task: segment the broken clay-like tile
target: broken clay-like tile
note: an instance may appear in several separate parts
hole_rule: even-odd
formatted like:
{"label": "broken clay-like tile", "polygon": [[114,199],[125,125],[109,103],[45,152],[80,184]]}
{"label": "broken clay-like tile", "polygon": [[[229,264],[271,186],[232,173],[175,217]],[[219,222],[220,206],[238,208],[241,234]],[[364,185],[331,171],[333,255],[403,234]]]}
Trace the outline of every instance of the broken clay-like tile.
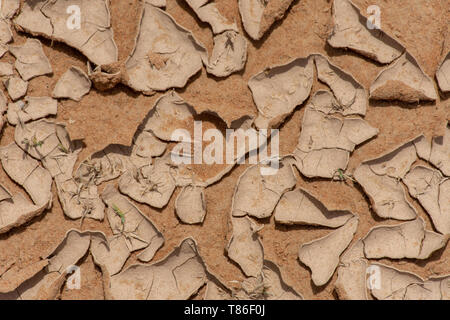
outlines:
{"label": "broken clay-like tile", "polygon": [[0,19],[0,44],[6,44],[12,41],[13,40],[13,36],[10,25],[9,21],[5,19],[1,18]]}
{"label": "broken clay-like tile", "polygon": [[89,218],[102,221],[104,217],[104,213],[105,207],[98,194],[97,187],[95,186],[86,186],[76,181],[72,178],[56,183],[59,199],[65,215],[72,219],[80,219]]}
{"label": "broken clay-like tile", "polygon": [[102,198],[108,207],[106,211],[109,223],[114,235],[123,236],[130,252],[142,249],[146,249],[138,255],[139,260],[147,262],[151,260],[156,252],[164,244],[164,238],[160,232],[146,216],[124,196],[119,193],[112,185],[108,185],[102,193]]}
{"label": "broken clay-like tile", "polygon": [[34,203],[39,206],[45,206],[50,208],[52,203],[52,194],[51,190],[52,182],[52,177],[48,171],[40,165],[38,161],[28,155],[14,143],[0,148],[0,157],[3,168],[10,178],[12,179],[24,188]]}
{"label": "broken clay-like tile", "polygon": [[71,5],[64,0],[46,1],[25,0],[23,4],[19,15],[13,20],[17,27],[22,30],[33,35],[40,35],[50,39],[63,42],[77,49],[87,57],[91,61],[97,65],[109,64],[117,61],[118,57],[118,51],[113,38],[113,33],[110,22],[109,1],[103,0],[80,0]]}
{"label": "broken clay-like tile", "polygon": [[73,178],[73,170],[79,154],[82,151],[70,139],[68,133],[63,125],[57,123],[56,127],[57,137],[56,141],[51,140],[54,147],[46,156],[41,159],[44,166],[51,174],[55,181],[57,189],[58,197],[65,215],[72,219],[77,219],[81,218],[81,224],[85,218],[90,218],[98,220],[103,220],[105,206],[99,197],[96,185],[84,183],[77,178]]}
{"label": "broken clay-like tile", "polygon": [[272,26],[275,21],[282,19],[285,15],[293,0],[239,0],[239,10],[244,28],[250,37],[255,40],[260,40],[267,31]]}
{"label": "broken clay-like tile", "polygon": [[90,251],[96,264],[105,267],[111,276],[116,274],[120,272],[123,266],[130,255],[130,252],[126,243],[125,237],[118,237],[114,236],[107,239],[104,234],[99,233],[95,236],[92,236],[91,241]]}
{"label": "broken clay-like tile", "polygon": [[394,268],[390,267],[380,264],[371,264],[371,266],[375,271],[374,275],[376,283],[370,288],[370,292],[375,298],[379,300],[383,300],[387,299],[394,300],[402,299],[408,287],[413,284],[422,284],[423,280],[418,276],[414,274],[407,272],[402,272]]}
{"label": "broken clay-like tile", "polygon": [[379,74],[370,87],[370,98],[377,100],[397,100],[412,103],[420,101],[435,101],[437,98],[437,94],[433,82],[429,76],[425,74],[414,58],[407,52],[399,58],[399,59],[382,71]]}
{"label": "broken clay-like tile", "polygon": [[227,254],[230,259],[238,264],[246,276],[251,277],[257,277],[261,272],[263,267],[264,251],[262,244],[257,233],[261,229],[255,222],[246,216],[245,217],[237,218],[233,217],[231,218],[233,229],[232,236],[227,246]]}
{"label": "broken clay-like tile", "polygon": [[56,272],[52,273],[48,273],[44,269],[39,272],[34,276],[23,283],[15,290],[4,295],[0,294],[0,299],[13,300],[54,300],[59,297],[61,288],[66,280],[65,275],[60,275],[62,274]]}
{"label": "broken clay-like tile", "polygon": [[13,228],[17,227],[24,224],[29,221],[33,218],[41,214],[45,209],[48,205],[40,206],[35,205],[27,199],[20,193],[15,195],[11,195],[7,189],[0,184],[0,234],[6,233]]}
{"label": "broken clay-like tile", "polygon": [[14,138],[16,143],[26,152],[33,157],[40,160],[45,158],[54,151],[62,147],[66,149],[68,148],[68,134],[65,127],[65,124],[52,122],[45,119],[34,121],[16,127]]}
{"label": "broken clay-like tile", "polygon": [[266,218],[270,217],[282,195],[287,191],[292,189],[296,183],[296,179],[292,165],[292,158],[286,158],[279,162],[279,167],[275,174],[265,175],[264,171],[268,167],[264,164],[260,164],[249,167],[241,176],[238,181],[233,198],[232,205],[232,215],[235,217],[249,215],[258,218]]}
{"label": "broken clay-like tile", "polygon": [[165,158],[157,158],[154,163],[134,170],[128,170],[119,178],[119,188],[121,192],[129,196],[136,201],[158,208],[164,207],[170,199],[176,187],[175,180],[171,173],[171,164],[169,159]]}
{"label": "broken clay-like tile", "polygon": [[55,180],[58,197],[65,215],[72,219],[86,218],[90,218],[98,220],[103,220],[104,214],[104,205],[99,197],[96,186],[91,184],[85,184],[73,177],[73,170],[79,154],[82,151],[70,139],[64,125],[51,123],[43,123],[41,128],[47,129],[47,134],[53,130],[55,131],[56,139],[49,137],[49,150],[40,158],[44,166],[50,173]]}
{"label": "broken clay-like tile", "polygon": [[437,231],[443,234],[450,234],[450,179],[443,177],[440,171],[427,167],[419,165],[410,170],[403,180],[403,181],[408,188],[410,195],[418,200],[430,216]]}
{"label": "broken clay-like tile", "polygon": [[347,211],[329,210],[316,198],[303,189],[294,189],[296,190],[286,192],[281,198],[276,207],[274,215],[276,223],[291,225],[296,224],[307,225],[324,226],[334,228],[344,225],[348,220],[354,216],[351,212]]}
{"label": "broken clay-like tile", "polygon": [[174,141],[172,134],[178,129],[182,129],[193,124],[194,120],[194,116],[196,113],[193,107],[188,103],[174,91],[170,91],[170,92],[162,96],[156,101],[154,106],[149,113],[145,123],[144,124],[144,131],[150,131],[158,138],[165,141]]}
{"label": "broken clay-like tile", "polygon": [[226,18],[222,16],[217,7],[214,1],[204,0],[185,0],[192,9],[196,14],[199,19],[203,22],[208,23],[211,27],[214,34],[218,34],[222,33],[226,31],[233,31],[238,32],[237,26],[235,22],[229,22]]}
{"label": "broken clay-like tile", "polygon": [[103,183],[117,178],[125,171],[132,166],[129,159],[130,151],[128,147],[116,144],[111,144],[101,150],[94,153],[81,162],[74,175],[81,182],[87,185],[92,184],[99,185]]}
{"label": "broken clay-like tile", "polygon": [[276,264],[268,260],[264,260],[263,271],[255,277],[249,277],[240,282],[240,288],[236,289],[232,289],[232,297],[236,298],[239,300],[303,300],[302,295],[298,293],[291,287],[283,281],[280,269]]}
{"label": "broken clay-like tile", "polygon": [[161,156],[166,150],[167,144],[156,137],[152,132],[148,131],[138,131],[135,136],[133,140],[134,140],[132,153],[137,156],[143,158],[149,158]]}
{"label": "broken clay-like tile", "polygon": [[443,60],[438,69],[436,74],[436,78],[438,82],[438,84],[442,92],[450,92],[450,51]]}
{"label": "broken clay-like tile", "polygon": [[80,101],[83,96],[87,94],[90,90],[91,86],[91,81],[84,71],[77,67],[72,66],[63,74],[56,84],[52,94],[53,98],[67,98],[71,99],[75,101]]}
{"label": "broken clay-like tile", "polygon": [[317,53],[314,57],[317,70],[318,78],[321,81],[327,84],[333,92],[339,104],[339,106],[332,111],[340,113],[345,116],[354,114],[365,115],[367,106],[367,95],[365,90],[362,85],[355,80],[354,77],[332,64],[323,56]]}
{"label": "broken clay-like tile", "polygon": [[312,241],[301,245],[299,251],[299,260],[304,264],[310,268],[312,280],[316,286],[322,286],[326,284],[333,275],[339,263],[339,258],[342,253],[348,246],[352,240],[358,226],[358,217],[355,217],[351,219],[343,226],[324,237]]}
{"label": "broken clay-like tile", "polygon": [[13,65],[7,62],[0,62],[0,75],[1,77],[6,76],[11,76],[14,74]]}
{"label": "broken clay-like tile", "polygon": [[367,236],[363,239],[365,256],[370,259],[378,259],[382,258],[401,259],[405,258],[416,259],[428,259],[433,252],[440,249],[446,245],[448,237],[429,231],[425,230],[425,223],[421,217],[415,220],[392,226],[377,226],[371,229]]}
{"label": "broken clay-like tile", "polygon": [[437,277],[432,277],[425,281],[417,275],[409,272],[398,270],[398,269],[381,264],[374,264],[369,267],[375,271],[373,276],[375,279],[375,285],[371,286],[370,289],[372,296],[379,300],[450,300],[450,292],[449,288],[450,282],[450,276],[446,275]]}
{"label": "broken clay-like tile", "polygon": [[87,218],[91,218],[97,220],[103,220],[105,207],[98,194],[97,187],[94,185],[87,186],[77,182],[72,178],[57,183],[58,196],[65,215],[72,219]]}
{"label": "broken clay-like tile", "polygon": [[333,93],[328,90],[319,89],[315,92],[311,98],[308,105],[313,109],[321,112],[328,115],[335,113],[340,113],[342,114],[344,110],[342,106],[338,102],[334,96]]}
{"label": "broken clay-like tile", "polygon": [[12,125],[16,125],[20,123],[24,123],[46,117],[50,115],[57,115],[57,100],[53,99],[49,97],[34,97],[28,96],[23,100],[21,100],[14,103],[10,103],[8,106],[8,110],[7,114],[8,122]]}
{"label": "broken clay-like tile", "polygon": [[247,58],[247,42],[245,38],[235,31],[225,31],[225,32],[215,36],[214,39],[214,45],[211,57],[209,57],[209,61],[206,67],[207,72],[218,77],[225,77],[233,73],[244,69]]}
{"label": "broken clay-like tile", "polygon": [[450,177],[450,124],[448,121],[446,128],[446,130],[443,136],[433,138],[431,147],[431,151],[429,161],[442,172],[445,176]]}
{"label": "broken clay-like tile", "polygon": [[23,45],[9,45],[9,51],[16,59],[15,63],[15,67],[19,73],[23,80],[27,81],[35,77],[42,75],[47,75],[53,73],[50,63],[43,50],[42,45],[40,41],[36,39],[28,39]]}
{"label": "broken clay-like tile", "polygon": [[14,101],[18,99],[23,97],[27,93],[28,87],[28,82],[21,79],[20,77],[16,76],[12,76],[10,77],[2,80],[4,85],[7,90],[8,94],[11,98]]}
{"label": "broken clay-like tile", "polygon": [[202,0],[185,0],[194,11],[200,20],[209,24],[212,28],[214,36],[214,45],[211,57],[206,65],[207,72],[217,77],[225,77],[244,68],[247,57],[247,41],[239,32],[236,23],[232,23],[222,16],[217,8],[215,3]]}
{"label": "broken clay-like tile", "polygon": [[78,158],[78,154],[81,152],[81,148],[75,149],[75,144],[70,140],[67,145],[61,143],[60,145],[44,158],[41,161],[43,165],[50,173],[54,179],[57,185],[62,183],[68,180],[74,180],[72,175],[74,166]]}
{"label": "broken clay-like tile", "polygon": [[298,293],[290,286],[283,281],[279,267],[274,263],[270,261],[265,260],[262,274],[264,279],[264,289],[266,289],[264,293],[267,300],[303,300],[302,295]]}
{"label": "broken clay-like tile", "polygon": [[139,28],[134,49],[125,64],[127,75],[126,83],[134,90],[144,92],[163,91],[173,87],[181,88],[185,86],[189,78],[201,70],[204,59],[206,59],[206,50],[194,37],[189,31],[178,25],[170,15],[162,10],[144,2],[141,18],[140,16]]}
{"label": "broken clay-like tile", "polygon": [[191,238],[187,238],[171,253],[165,258],[152,264],[135,264],[130,266],[122,272],[111,277],[110,286],[111,298],[121,300],[183,300],[188,299],[200,289],[205,283],[207,279],[207,272],[204,264],[199,254],[195,241]]}
{"label": "broken clay-like tile", "polygon": [[91,233],[89,232],[85,232],[83,233],[75,229],[71,229],[66,233],[65,237],[62,241],[52,252],[47,258],[49,259],[48,272],[65,272],[67,268],[76,264],[86,253],[89,249],[90,245]]}
{"label": "broken clay-like tile", "polygon": [[206,201],[204,193],[204,188],[200,187],[192,186],[185,186],[181,191],[176,200],[175,205],[175,211],[179,219],[184,223],[191,224],[195,224],[202,223],[205,217],[206,213]]}
{"label": "broken clay-like tile", "polygon": [[383,218],[390,218],[400,220],[413,220],[417,215],[416,210],[406,197],[405,188],[400,180],[404,177],[409,170],[411,166],[417,159],[417,151],[415,143],[420,141],[424,138],[421,136],[404,144],[390,152],[376,159],[364,161],[354,172],[354,177],[368,196],[377,215]]}
{"label": "broken clay-like tile", "polygon": [[31,264],[19,269],[17,266],[13,266],[0,276],[0,299],[2,299],[2,294],[8,293],[13,291],[17,289],[21,284],[28,280],[32,278],[44,268],[48,265],[48,260],[41,260]]}
{"label": "broken clay-like tile", "polygon": [[273,67],[267,69],[254,76],[249,80],[248,85],[252,93],[254,101],[258,110],[258,116],[255,120],[255,124],[257,128],[269,128],[279,126],[284,120],[290,114],[294,111],[295,107],[303,103],[308,97],[312,87],[314,76],[314,62],[312,58],[299,58],[292,61],[287,64]]}
{"label": "broken clay-like tile", "polygon": [[334,178],[339,170],[346,170],[350,154],[356,146],[370,139],[378,134],[378,129],[371,126],[364,120],[359,118],[346,118],[342,119],[332,116],[327,115],[308,106],[304,114],[302,124],[302,128],[298,142],[294,152],[297,167],[302,174],[308,177],[313,177]]}
{"label": "broken clay-like tile", "polygon": [[48,262],[47,267],[28,280],[21,284],[14,292],[13,299],[28,300],[50,300],[57,299],[61,293],[61,288],[66,281],[66,277],[70,274],[77,271],[78,266],[76,265],[89,249],[91,236],[94,233],[90,231],[82,232],[72,229],[67,232],[65,237],[59,245],[47,256]]}
{"label": "broken clay-like tile", "polygon": [[72,219],[77,219],[81,218],[82,223],[84,218],[90,218],[98,220],[103,220],[105,207],[97,192],[97,187],[94,185],[87,185],[80,182],[72,177],[72,173],[79,151],[67,154],[55,154],[55,160],[51,164],[47,161],[53,168],[54,174],[59,200],[65,215]]}
{"label": "broken clay-like tile", "polygon": [[353,3],[348,0],[334,0],[333,9],[333,13],[334,25],[332,33],[327,42],[333,47],[338,48],[347,48],[355,51],[367,57],[375,60],[381,63],[386,64],[391,62],[400,56],[405,49],[395,40],[381,30],[376,28],[372,29],[367,28],[367,18],[361,15],[360,11]]}
{"label": "broken clay-like tile", "polygon": [[364,245],[360,238],[350,249],[348,249],[341,257],[341,262],[337,270],[337,274],[338,276],[335,285],[335,289],[338,295],[341,300],[368,300],[366,285],[366,275],[368,272],[368,262],[365,258],[364,253]]}

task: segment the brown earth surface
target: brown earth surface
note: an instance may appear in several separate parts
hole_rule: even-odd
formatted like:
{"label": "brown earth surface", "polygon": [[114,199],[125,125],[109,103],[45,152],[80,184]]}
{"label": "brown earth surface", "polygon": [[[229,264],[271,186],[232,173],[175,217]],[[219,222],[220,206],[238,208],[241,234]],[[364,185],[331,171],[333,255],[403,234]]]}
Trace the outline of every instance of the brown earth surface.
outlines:
{"label": "brown earth surface", "polygon": [[[350,51],[333,49],[325,43],[331,28],[331,0],[295,0],[283,19],[275,23],[260,41],[252,41],[248,36],[248,59],[245,70],[222,79],[207,75],[205,69],[193,77],[184,88],[175,90],[199,112],[208,109],[215,110],[227,123],[244,115],[256,116],[256,108],[247,85],[248,79],[268,66],[285,63],[296,57],[304,57],[317,52],[327,55],[331,62],[350,73],[367,89],[384,67]],[[122,85],[103,93],[94,89],[79,102],[60,100],[56,121],[66,122],[71,139],[82,139],[86,145],[79,157],[78,163],[92,153],[112,143],[130,145],[134,132],[161,93],[150,96],[141,95]],[[207,215],[202,225],[193,226],[180,223],[174,212],[174,205],[179,187],[164,210],[157,210],[145,205],[137,204],[141,211],[148,215],[165,237],[166,243],[157,253],[153,261],[163,258],[186,237],[191,236],[197,241],[200,253],[211,271],[226,283],[245,278],[239,268],[226,257],[224,250],[229,240],[231,228],[229,218],[232,194],[238,178],[248,165],[241,165],[236,167],[219,182],[206,189]],[[381,27],[401,41],[429,76],[433,78],[442,57],[450,48],[448,27],[450,19],[450,2],[446,0],[412,0],[407,2],[391,0],[353,0],[365,15],[368,5],[377,4],[381,9]],[[443,134],[447,120],[450,120],[450,98],[441,94],[436,103],[412,104],[393,102],[370,102],[365,120],[380,130],[378,136],[356,149],[351,156],[348,169],[351,173],[363,160],[375,157],[422,133],[429,137]],[[301,244],[326,235],[330,229],[304,226],[292,227],[275,226],[273,217],[264,221],[264,229],[260,232],[266,258],[279,265],[284,280],[307,299],[334,299],[335,274],[329,283],[323,287],[315,287],[311,280],[310,270],[298,261],[298,249]],[[80,221],[71,220],[64,216],[54,188],[53,207],[37,218],[23,226],[0,236],[0,269],[13,262],[20,268],[38,260],[62,240],[67,230],[80,227]],[[298,185],[315,194],[330,209],[350,210],[360,216],[360,224],[352,243],[366,235],[371,227],[381,224],[395,224],[399,222],[379,219],[371,210],[368,200],[356,184],[317,179],[306,179],[298,174]],[[30,80],[28,96],[49,96],[60,76],[72,65],[86,70],[86,58],[75,50],[63,44],[40,39],[53,68],[53,76],[43,76]],[[111,17],[115,40],[119,49],[119,59],[124,60],[133,48],[140,7],[139,0],[111,0]],[[81,290],[62,289],[61,299],[104,299],[101,270],[94,266],[91,256],[87,256],[81,263]],[[211,52],[213,44],[211,28],[199,20],[183,0],[167,0],[167,10],[180,25],[192,31],[196,38]],[[413,260],[395,261],[384,259],[380,262],[425,276],[450,274],[450,244],[425,261]],[[280,128],[280,154],[292,153],[297,143],[305,105],[297,108]],[[229,19],[236,21],[242,33],[243,31],[236,0],[215,0],[221,13]],[[82,230],[100,230],[111,236],[111,230],[107,221],[99,222],[87,218],[82,225]],[[3,131],[0,142],[3,147],[13,141],[14,127],[8,125]],[[4,171],[0,168],[0,181],[14,193],[22,189],[10,180]],[[417,201],[412,201],[429,229],[433,229],[432,222]],[[14,32],[14,42],[19,45],[25,42],[26,34]],[[13,58],[8,52],[0,61],[14,62]],[[135,254],[131,256],[125,267],[137,261]],[[312,92],[325,86],[315,81]],[[209,168],[201,168],[205,176],[210,176]]]}

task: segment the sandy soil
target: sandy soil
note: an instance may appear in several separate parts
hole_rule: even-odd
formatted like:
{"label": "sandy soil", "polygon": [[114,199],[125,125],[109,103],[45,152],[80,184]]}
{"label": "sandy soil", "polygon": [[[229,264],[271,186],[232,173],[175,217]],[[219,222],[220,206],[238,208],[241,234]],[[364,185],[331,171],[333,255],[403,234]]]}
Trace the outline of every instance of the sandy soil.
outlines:
{"label": "sandy soil", "polygon": [[[249,41],[247,66],[244,71],[220,80],[207,74],[204,69],[190,80],[186,87],[176,91],[200,112],[206,109],[213,109],[228,122],[244,115],[256,115],[256,109],[247,85],[249,78],[266,67],[317,52],[328,55],[333,63],[351,73],[367,89],[383,67],[349,51],[337,50],[326,45],[327,35],[331,28],[331,0],[295,0],[284,19],[276,23],[260,41]],[[72,139],[83,139],[85,146],[78,161],[111,143],[130,145],[135,130],[161,93],[149,97],[138,94],[124,86],[120,85],[106,93],[93,90],[78,103],[66,100],[60,101],[56,120],[65,122]],[[192,236],[198,242],[200,253],[212,272],[225,282],[244,279],[240,269],[223,254],[230,235],[229,217],[232,194],[237,180],[247,166],[243,165],[237,167],[220,182],[206,189],[208,213],[202,226],[182,225],[174,214],[174,204],[179,188],[164,209],[156,210],[148,206],[137,204],[165,236],[166,242],[153,261],[159,260],[170,252],[187,236]],[[428,75],[433,78],[441,58],[450,48],[448,25],[450,20],[450,2],[446,0],[412,0],[407,2],[388,0],[354,0],[364,13],[368,5],[375,4],[381,8],[382,29],[398,38],[415,57]],[[443,134],[446,121],[450,119],[450,98],[442,95],[435,104],[410,105],[392,102],[370,103],[365,119],[379,130],[378,137],[357,148],[350,158],[349,171],[353,171],[362,160],[374,157],[422,133],[429,137]],[[279,265],[285,281],[290,284],[307,299],[335,299],[334,284],[337,275],[324,287],[315,287],[311,281],[310,271],[298,262],[297,253],[300,245],[329,233],[329,229],[312,227],[276,227],[272,218],[265,221],[265,228],[260,232],[265,250],[265,257]],[[53,208],[27,224],[0,236],[0,268],[13,260],[20,267],[36,261],[59,243],[68,229],[79,228],[80,222],[70,220],[64,216],[54,190]],[[316,179],[310,180],[298,175],[298,184],[317,195],[329,209],[348,209],[360,216],[360,224],[353,242],[366,234],[376,224],[394,224],[399,222],[379,220],[372,211],[361,189],[351,182],[347,183]],[[86,69],[86,60],[81,54],[65,45],[41,39],[54,71],[53,77],[41,76],[30,81],[28,95],[35,96],[49,95],[60,76],[72,65]],[[138,0],[111,0],[112,25],[121,60],[125,59],[133,46],[140,7]],[[62,299],[103,299],[101,273],[88,255],[81,263],[82,284],[80,290],[62,289]],[[450,244],[425,261],[405,260],[394,262],[387,259],[381,262],[425,276],[450,273]],[[167,0],[167,11],[184,27],[191,30],[199,41],[212,51],[212,33],[208,25],[199,21],[183,0]],[[280,146],[282,154],[293,152],[299,135],[303,109],[299,106],[281,127]],[[215,0],[222,14],[236,21],[243,33],[236,0]],[[86,219],[82,229],[100,230],[109,235],[111,231],[107,221],[99,222]],[[5,145],[13,141],[14,128],[8,125],[4,130],[0,142]],[[14,192],[20,190],[0,168],[0,181]],[[417,202],[412,201],[429,229],[433,228],[428,216]],[[25,35],[14,33],[15,42],[21,44],[26,40]],[[14,62],[12,55],[6,54],[0,61]],[[312,92],[325,86],[316,81]],[[127,261],[126,267],[137,260],[134,255]]]}

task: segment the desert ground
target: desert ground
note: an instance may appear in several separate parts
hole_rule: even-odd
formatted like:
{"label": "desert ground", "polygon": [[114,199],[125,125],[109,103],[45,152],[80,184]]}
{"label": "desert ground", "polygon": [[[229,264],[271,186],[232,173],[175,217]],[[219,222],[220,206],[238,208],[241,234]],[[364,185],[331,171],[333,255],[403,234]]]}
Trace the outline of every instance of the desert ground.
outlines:
{"label": "desert ground", "polygon": [[[349,74],[368,91],[378,74],[387,67],[352,50],[332,47],[327,41],[333,29],[332,0],[293,0],[281,19],[273,23],[260,40],[253,40],[243,28],[237,0],[215,0],[218,10],[227,20],[236,22],[239,33],[247,40],[247,59],[244,69],[220,78],[207,73],[204,67],[189,79],[185,87],[172,89],[200,113],[214,111],[223,121],[210,120],[207,115],[199,117],[219,127],[245,116],[256,117],[259,113],[247,83],[255,75],[272,66],[283,65],[295,59],[320,53],[334,65]],[[394,100],[368,100],[367,110],[363,119],[378,131],[377,135],[357,146],[351,154],[345,171],[350,178],[363,161],[376,158],[423,134],[428,139],[445,135],[450,117],[450,95],[439,89],[435,78],[436,72],[450,48],[449,24],[450,18],[450,2],[446,0],[412,0],[407,2],[388,0],[352,0],[364,16],[368,16],[365,8],[376,4],[381,10],[381,30],[399,41],[433,82],[437,96],[435,101],[418,101],[411,103]],[[180,221],[175,212],[175,202],[182,189],[177,187],[167,204],[160,209],[129,199],[154,225],[164,237],[164,244],[147,264],[165,259],[188,236],[196,241],[199,254],[210,272],[229,288],[236,288],[246,277],[239,265],[228,257],[226,250],[233,232],[231,220],[232,200],[239,177],[251,166],[244,164],[236,166],[219,181],[204,189],[206,213],[203,223],[190,225]],[[159,98],[171,90],[157,91],[150,95],[135,91],[122,82],[104,92],[93,87],[80,101],[58,99],[57,115],[46,117],[52,121],[65,123],[70,139],[82,141],[83,146],[75,165],[75,169],[87,157],[111,144],[131,146],[136,130]],[[80,229],[80,220],[67,217],[64,213],[54,184],[51,207],[29,221],[0,235],[0,275],[11,267],[18,272],[48,256],[61,242],[69,229],[102,231],[108,238],[113,235],[107,216],[101,221],[85,218]],[[325,285],[318,286],[312,281],[310,268],[299,260],[299,249],[302,245],[330,234],[334,229],[322,226],[278,224],[273,215],[262,219],[254,219],[262,228],[257,233],[264,249],[264,259],[271,261],[279,267],[283,281],[305,299],[343,299],[336,291],[337,271]],[[347,210],[359,217],[359,223],[348,248],[367,235],[373,226],[396,225],[407,221],[379,217],[361,185],[353,179],[334,179],[305,176],[295,169],[295,188],[302,188],[315,196],[330,210]],[[62,42],[32,35],[12,25],[13,45],[22,45],[29,37],[40,40],[53,70],[52,74],[40,76],[29,80],[27,96],[50,96],[58,80],[73,65],[87,72],[87,58],[78,50]],[[110,0],[110,16],[114,39],[118,49],[118,62],[123,63],[133,50],[143,3],[137,0]],[[409,258],[396,259],[380,258],[370,260],[404,271],[413,273],[424,279],[450,275],[450,247],[447,243],[425,259]],[[56,297],[60,299],[104,299],[106,282],[100,267],[95,264],[91,254],[87,253],[76,263],[81,269],[81,288],[73,290],[63,283]],[[198,17],[185,0],[168,0],[164,10],[180,25],[191,32],[211,55],[214,45],[212,28]],[[280,155],[293,154],[302,131],[302,120],[313,93],[328,86],[314,76],[310,96],[292,111],[279,125]],[[423,206],[406,191],[406,197],[425,224],[425,229],[436,232],[436,227]],[[12,193],[26,194],[23,188],[12,180],[1,166],[0,183]],[[0,147],[14,143],[15,126],[6,123],[0,135]],[[195,170],[201,177],[213,177],[217,172],[217,166],[200,165]],[[122,270],[138,262],[136,250],[127,259]],[[109,185],[117,186],[118,179],[97,185],[99,195]],[[0,61],[14,64],[16,58],[7,51]],[[190,298],[202,299],[206,289],[202,286]],[[10,98],[2,86],[3,93]],[[427,161],[418,160],[421,165]]]}

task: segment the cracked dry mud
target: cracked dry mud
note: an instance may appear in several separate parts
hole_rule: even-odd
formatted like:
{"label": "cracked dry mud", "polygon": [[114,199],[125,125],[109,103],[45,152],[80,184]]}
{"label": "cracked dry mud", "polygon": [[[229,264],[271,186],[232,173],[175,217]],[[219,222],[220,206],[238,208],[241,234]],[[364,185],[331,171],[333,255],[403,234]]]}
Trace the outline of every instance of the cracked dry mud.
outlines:
{"label": "cracked dry mud", "polygon": [[[450,103],[449,2],[417,0],[407,7],[397,2],[344,0],[2,0],[0,10],[0,169],[0,299],[443,299],[450,300]],[[216,128],[221,132],[212,139],[225,137],[225,129],[235,129],[235,138],[243,138],[247,130],[279,128],[280,166],[275,175],[262,175],[273,163],[238,164],[248,153],[240,148],[229,164],[176,164],[171,156],[193,159],[195,139],[180,145],[173,131],[180,128],[193,135],[195,121],[202,121],[203,131]],[[381,7],[381,29],[367,30],[367,8],[371,3]],[[79,266],[82,277],[80,290],[70,290],[69,281],[73,265]],[[80,28],[68,28],[77,22],[67,5],[80,7]],[[369,286],[375,274],[380,276],[380,286]]]}

